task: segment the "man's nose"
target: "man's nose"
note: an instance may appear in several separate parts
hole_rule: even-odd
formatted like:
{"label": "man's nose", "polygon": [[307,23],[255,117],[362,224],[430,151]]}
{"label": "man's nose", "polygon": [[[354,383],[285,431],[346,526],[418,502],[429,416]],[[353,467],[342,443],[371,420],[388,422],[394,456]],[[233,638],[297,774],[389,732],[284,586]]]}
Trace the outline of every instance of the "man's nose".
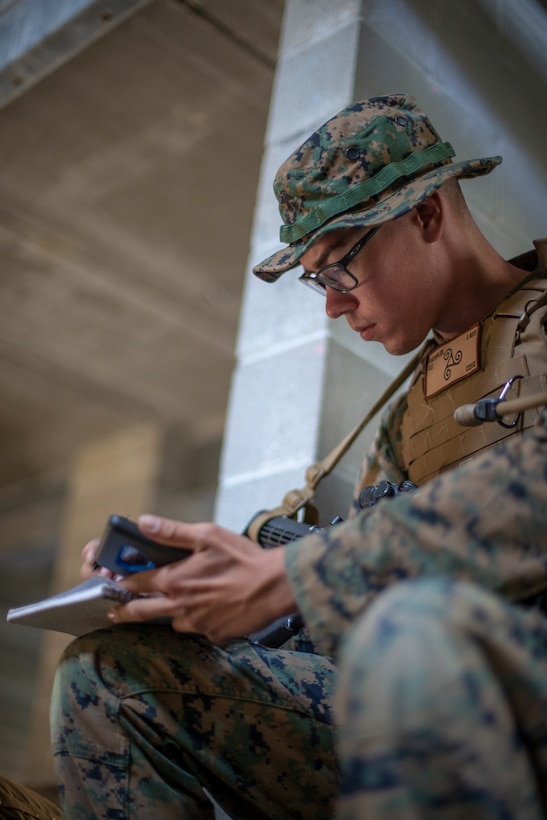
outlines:
{"label": "man's nose", "polygon": [[336,290],[327,286],[326,289],[326,313],[329,318],[335,319],[353,311],[357,305],[357,301],[351,292],[345,293]]}

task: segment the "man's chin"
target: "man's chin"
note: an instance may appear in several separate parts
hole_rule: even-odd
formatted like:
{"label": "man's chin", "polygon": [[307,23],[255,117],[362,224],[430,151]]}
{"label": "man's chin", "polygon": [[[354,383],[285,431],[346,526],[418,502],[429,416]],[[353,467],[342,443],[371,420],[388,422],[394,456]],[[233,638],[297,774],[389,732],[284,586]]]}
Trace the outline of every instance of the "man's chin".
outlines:
{"label": "man's chin", "polygon": [[421,343],[421,341],[415,342],[410,342],[402,340],[390,340],[381,343],[388,354],[395,356],[400,356],[408,354],[416,350]]}

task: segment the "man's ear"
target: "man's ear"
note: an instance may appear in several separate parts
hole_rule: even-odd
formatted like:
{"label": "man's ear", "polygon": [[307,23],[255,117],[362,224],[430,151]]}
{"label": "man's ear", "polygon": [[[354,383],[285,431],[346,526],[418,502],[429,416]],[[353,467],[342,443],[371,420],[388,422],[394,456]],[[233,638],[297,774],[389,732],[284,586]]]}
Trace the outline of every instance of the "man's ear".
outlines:
{"label": "man's ear", "polygon": [[445,216],[444,202],[438,192],[434,192],[433,194],[415,208],[416,222],[420,229],[426,242],[433,242],[440,238],[443,228],[443,223]]}

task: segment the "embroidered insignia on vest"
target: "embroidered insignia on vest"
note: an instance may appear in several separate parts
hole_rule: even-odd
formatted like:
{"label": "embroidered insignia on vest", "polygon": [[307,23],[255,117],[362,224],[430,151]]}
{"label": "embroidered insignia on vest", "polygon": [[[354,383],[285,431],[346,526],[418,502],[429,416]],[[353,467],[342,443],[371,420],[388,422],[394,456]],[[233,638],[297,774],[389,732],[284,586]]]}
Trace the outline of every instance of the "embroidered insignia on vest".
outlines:
{"label": "embroidered insignia on vest", "polygon": [[430,398],[443,390],[447,387],[467,377],[479,369],[479,335],[480,325],[476,323],[474,327],[436,349],[428,356],[425,368],[425,398]]}

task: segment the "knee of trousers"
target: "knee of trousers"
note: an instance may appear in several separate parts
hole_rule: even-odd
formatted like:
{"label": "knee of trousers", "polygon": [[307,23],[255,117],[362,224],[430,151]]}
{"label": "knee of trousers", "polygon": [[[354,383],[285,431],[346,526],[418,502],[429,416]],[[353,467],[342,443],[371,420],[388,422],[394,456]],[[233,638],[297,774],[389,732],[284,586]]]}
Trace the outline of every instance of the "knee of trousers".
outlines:
{"label": "knee of trousers", "polygon": [[344,654],[351,654],[353,648],[389,643],[387,637],[393,638],[394,632],[415,632],[429,623],[435,625],[437,632],[472,634],[477,630],[481,630],[489,623],[494,623],[506,618],[512,604],[490,591],[467,582],[459,582],[447,577],[438,576],[433,578],[412,579],[401,582],[384,591],[353,625],[344,642]]}
{"label": "knee of trousers", "polygon": [[[395,698],[397,702],[410,704],[406,696],[411,690],[416,696],[414,704],[427,702],[428,692],[442,685],[443,678],[449,679],[463,672],[466,664],[476,661],[475,637],[493,629],[506,615],[507,604],[494,594],[470,584],[437,577],[404,581],[387,590],[361,615],[347,635],[341,650],[339,683],[336,704],[338,715],[347,714],[348,702],[356,703],[364,697],[370,714],[372,702]],[[404,690],[406,697],[399,697]]]}
{"label": "knee of trousers", "polygon": [[122,698],[148,687],[155,688],[158,682],[174,680],[177,688],[198,679],[202,668],[209,664],[216,651],[211,644],[197,636],[176,633],[167,626],[149,626],[140,624],[136,627],[127,626],[93,632],[79,637],[66,648],[61,657],[57,668],[56,679],[62,687],[72,687],[76,679],[83,686],[85,681],[89,681],[92,695],[96,694],[98,687],[113,690]]}
{"label": "knee of trousers", "polygon": [[180,730],[180,746],[190,747],[195,738],[190,732],[185,734],[180,717],[185,699],[192,698],[203,683],[203,676],[208,673],[210,686],[219,650],[203,639],[175,632],[168,626],[137,625],[97,631],[78,638],[66,648],[59,662],[51,699],[51,744],[59,781],[69,785],[94,776],[94,767],[117,783],[124,781],[130,766],[145,765],[142,748],[156,749],[157,764],[165,759],[161,751],[164,738],[172,740]]}
{"label": "knee of trousers", "polygon": [[97,631],[76,639],[65,650],[59,662],[54,683],[50,713],[53,745],[56,750],[62,750],[70,738],[74,748],[81,743],[74,739],[80,730],[82,735],[92,736],[95,731],[103,737],[107,729],[112,734],[114,746],[118,732],[118,716],[121,705],[144,701],[156,702],[157,698],[180,697],[185,693],[192,694],[206,682],[210,687],[213,668],[217,670],[219,650],[198,637],[176,633],[168,627],[139,625],[138,628],[128,627]]}
{"label": "knee of trousers", "polygon": [[58,663],[53,688],[50,709],[51,739],[54,754],[88,755],[97,752],[102,747],[107,758],[113,749],[122,748],[117,719],[119,704],[122,698],[130,695],[131,690],[144,675],[139,673],[139,664],[144,670],[146,659],[142,651],[133,650],[139,643],[135,631],[123,629],[117,630],[99,630],[79,637],[66,647]]}
{"label": "knee of trousers", "polygon": [[91,700],[96,699],[98,690],[113,689],[121,695],[123,689],[132,679],[141,679],[140,668],[143,672],[154,650],[140,639],[136,630],[123,628],[124,629],[101,630],[80,636],[67,646],[61,656],[57,667],[55,680],[57,692],[67,692],[77,687],[83,704],[88,693]]}

